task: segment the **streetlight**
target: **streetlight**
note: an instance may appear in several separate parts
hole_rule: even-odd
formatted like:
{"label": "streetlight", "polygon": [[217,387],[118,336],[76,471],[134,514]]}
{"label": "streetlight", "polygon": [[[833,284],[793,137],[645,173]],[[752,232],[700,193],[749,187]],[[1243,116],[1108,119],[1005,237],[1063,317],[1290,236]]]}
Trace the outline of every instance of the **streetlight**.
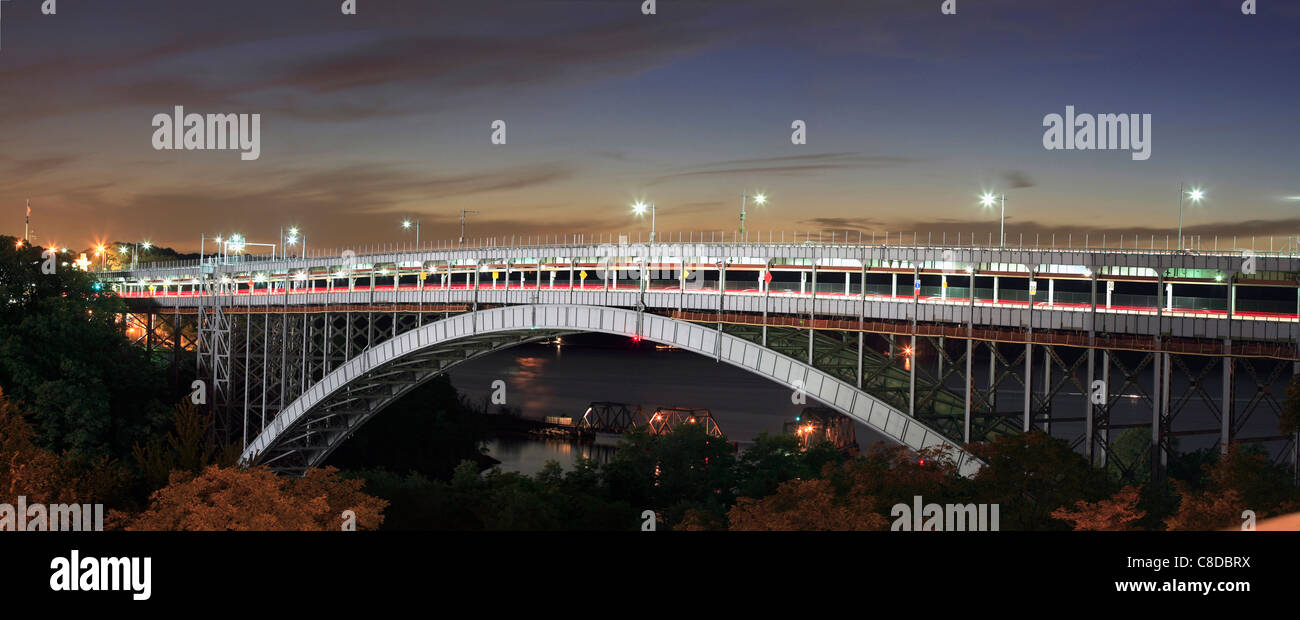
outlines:
{"label": "streetlight", "polygon": [[986,191],[981,197],[981,204],[985,207],[991,207],[995,202],[1000,201],[1001,205],[1000,226],[1000,247],[1005,247],[1005,193],[1001,194],[1000,198]]}
{"label": "streetlight", "polygon": [[1182,232],[1183,228],[1182,222],[1183,218],[1183,213],[1184,197],[1189,198],[1195,203],[1199,203],[1204,197],[1204,193],[1202,189],[1193,187],[1191,191],[1184,191],[1184,184],[1180,183],[1180,198],[1179,207],[1178,236],[1179,250],[1183,250],[1183,236]]}
{"label": "streetlight", "polygon": [[655,224],[656,214],[655,203],[651,202],[648,206],[643,202],[637,202],[633,207],[634,213],[639,216],[644,214],[648,207],[651,215],[651,226],[649,240],[652,244],[655,240]]}
{"label": "streetlight", "polygon": [[749,198],[753,198],[755,204],[761,206],[765,204],[767,200],[765,194],[761,193],[751,196],[745,193],[742,193],[742,204],[740,212],[740,223],[739,236],[743,238],[745,234],[746,208],[746,203]]}
{"label": "streetlight", "polygon": [[[418,247],[419,243],[419,236],[420,222],[418,219],[414,221],[415,237],[416,246]],[[404,220],[402,223],[402,227],[404,230],[408,230],[412,228],[412,220]]]}
{"label": "streetlight", "polygon": [[[132,253],[131,262],[132,267],[130,268],[135,269],[138,265],[138,261],[140,257],[140,250],[142,249],[146,251],[150,249],[153,245],[148,241],[133,243],[134,249]],[[127,251],[125,245],[122,249],[123,254]]]}
{"label": "streetlight", "polygon": [[465,239],[466,219],[466,214],[478,214],[480,211],[462,209],[460,217],[460,235],[459,242],[463,244]]}
{"label": "streetlight", "polygon": [[[300,230],[296,227],[290,227],[286,236],[283,229],[281,231],[281,236],[286,246],[296,246],[301,238],[302,246],[300,257],[306,257],[306,240],[305,235],[300,235]],[[287,256],[287,251],[283,253]]]}

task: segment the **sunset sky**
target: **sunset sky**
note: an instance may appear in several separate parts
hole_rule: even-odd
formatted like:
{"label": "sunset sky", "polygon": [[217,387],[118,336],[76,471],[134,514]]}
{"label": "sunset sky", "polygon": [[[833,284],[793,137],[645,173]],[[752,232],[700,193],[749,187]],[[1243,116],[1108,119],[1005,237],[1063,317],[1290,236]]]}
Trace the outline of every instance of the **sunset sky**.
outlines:
{"label": "sunset sky", "polygon": [[[659,231],[735,230],[741,192],[767,192],[771,203],[749,213],[749,230],[996,232],[996,212],[978,207],[981,190],[1007,191],[1008,234],[1174,234],[1180,182],[1204,186],[1208,199],[1185,214],[1188,231],[1208,236],[1300,234],[1300,3],[1259,0],[1259,15],[1241,15],[1239,0],[958,0],[958,15],[940,15],[940,0],[660,0],[656,15],[641,15],[641,0],[358,0],[359,15],[341,15],[341,0],[61,1],[56,16],[40,15],[40,0],[10,0],[0,5],[0,233],[22,235],[25,200],[31,199],[37,242],[85,247],[95,240],[142,240],[192,251],[203,234],[245,233],[251,241],[272,241],[281,226],[299,226],[314,247],[410,240],[398,227],[402,218],[420,217],[423,240],[455,238],[459,209],[474,209],[470,235],[634,232],[649,227],[627,209],[636,198],[657,202]],[[261,113],[261,158],[243,162],[235,151],[156,151],[150,119],[179,105],[191,113]],[[1046,151],[1042,146],[1044,114],[1062,114],[1068,104],[1080,112],[1152,114],[1152,155],[1141,162],[1120,151]],[[497,118],[508,123],[508,145],[491,145],[491,125]],[[791,145],[791,122],[807,122],[808,144]]]}

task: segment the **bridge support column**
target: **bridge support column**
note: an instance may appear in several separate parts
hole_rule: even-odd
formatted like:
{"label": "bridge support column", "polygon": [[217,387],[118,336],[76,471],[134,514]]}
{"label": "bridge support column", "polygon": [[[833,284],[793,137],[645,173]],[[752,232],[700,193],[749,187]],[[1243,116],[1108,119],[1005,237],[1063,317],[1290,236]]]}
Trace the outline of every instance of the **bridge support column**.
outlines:
{"label": "bridge support column", "polygon": [[1023,404],[1023,426],[1022,430],[1027,433],[1031,430],[1032,422],[1032,398],[1033,376],[1032,369],[1033,347],[1032,343],[1027,342],[1025,346],[1025,354]]}
{"label": "bridge support column", "polygon": [[1028,297],[1027,308],[1027,314],[1025,354],[1023,404],[1023,422],[1022,429],[1027,434],[1032,428],[1032,398],[1033,376],[1032,368],[1033,350],[1033,318],[1035,278],[1036,274],[1031,270],[1029,276],[1030,293]]}
{"label": "bridge support column", "polygon": [[857,388],[861,390],[863,386],[863,374],[864,352],[864,333],[859,331],[857,335],[858,344],[857,347],[857,360],[856,383]]}
{"label": "bridge support column", "polygon": [[808,353],[807,363],[812,366],[814,362],[814,347],[815,329],[813,321],[815,321],[815,312],[817,289],[817,272],[816,263],[814,259],[811,274],[811,295],[809,311]]}
{"label": "bridge support column", "polygon": [[1106,393],[1106,399],[1102,410],[1104,422],[1100,430],[1102,450],[1101,450],[1098,461],[1099,466],[1103,468],[1107,466],[1107,456],[1109,448],[1109,441],[1111,417],[1111,403],[1109,375],[1110,375],[1110,354],[1109,350],[1103,350],[1102,355],[1102,380]]}
{"label": "bridge support column", "polygon": [[972,404],[974,386],[973,369],[973,329],[975,317],[975,267],[972,263],[969,269],[968,317],[965,359],[966,366],[964,379],[965,383],[965,401],[963,431],[963,443],[970,443]]}
{"label": "bridge support column", "polygon": [[972,369],[973,345],[973,338],[969,337],[966,340],[966,346],[965,361],[966,365],[964,379],[965,384],[964,395],[965,396],[963,430],[963,443],[970,443],[972,404],[972,394],[974,383]]}
{"label": "bridge support column", "polygon": [[249,401],[248,394],[249,388],[250,362],[252,345],[251,336],[251,314],[244,314],[245,327],[244,352],[245,355],[243,373],[244,377],[243,394],[243,447],[246,448],[248,442],[249,414]]}
{"label": "bridge support column", "polygon": [[997,348],[997,342],[990,341],[986,344],[989,351],[988,378],[988,388],[989,392],[988,397],[989,410],[991,414],[997,415],[997,401],[998,393],[997,388],[996,369],[998,353]]}
{"label": "bridge support column", "polygon": [[720,362],[721,358],[722,326],[722,317],[725,307],[726,273],[726,262],[725,258],[718,263],[719,280],[718,311],[716,328],[717,332],[716,361]]}
{"label": "bridge support column", "polygon": [[1167,431],[1170,395],[1171,357],[1169,353],[1155,353],[1156,368],[1154,380],[1156,384],[1155,397],[1153,410],[1152,445],[1152,482],[1162,482],[1165,478],[1167,463],[1166,437]]}
{"label": "bridge support column", "polygon": [[[1088,460],[1090,466],[1095,466],[1094,455],[1094,417],[1096,409],[1092,399],[1093,384],[1095,380],[1095,354],[1096,340],[1095,336],[1096,324],[1097,296],[1097,275],[1095,270],[1090,269],[1090,299],[1091,307],[1089,325],[1089,347],[1087,353],[1086,385],[1083,391],[1085,410],[1085,456]],[[1103,392],[1107,389],[1103,384]]]}
{"label": "bridge support column", "polygon": [[[908,362],[910,367],[909,382],[909,415],[915,417],[916,411],[916,389],[918,348],[916,339],[918,316],[919,293],[913,292],[910,344],[910,356]],[[913,259],[914,271],[914,282],[919,282],[919,260],[915,255]]]}
{"label": "bridge support column", "polygon": [[[1235,364],[1232,354],[1232,329],[1234,306],[1230,298],[1227,304],[1226,323],[1226,334],[1223,340],[1222,375],[1222,390],[1220,451],[1224,454],[1228,451],[1232,438],[1235,403]],[[1231,292],[1236,273],[1230,273],[1227,278],[1229,290]]]}
{"label": "bridge support column", "polygon": [[937,360],[937,377],[941,379],[944,375],[943,371],[944,355],[946,351],[944,336],[938,336],[937,341],[936,350],[939,354]]}
{"label": "bridge support column", "polygon": [[1152,484],[1162,482],[1164,478],[1163,466],[1165,458],[1163,447],[1163,436],[1167,402],[1167,354],[1162,353],[1162,341],[1159,334],[1163,333],[1163,310],[1165,301],[1162,297],[1165,290],[1165,271],[1162,265],[1158,271],[1156,304],[1157,324],[1153,361],[1152,422],[1150,451]]}
{"label": "bridge support column", "polygon": [[1051,387],[1052,353],[1050,345],[1043,345],[1043,382],[1042,387],[1044,402],[1044,429],[1046,433],[1051,434],[1052,409]]}
{"label": "bridge support column", "polygon": [[266,414],[266,408],[267,404],[266,400],[268,381],[268,370],[270,355],[270,334],[269,327],[270,321],[268,316],[263,315],[263,327],[262,344],[263,348],[261,357],[262,377],[261,401],[259,409],[259,414],[260,432],[265,430]]}
{"label": "bridge support column", "polygon": [[[771,273],[771,259],[768,259],[765,263],[763,274],[759,276],[762,283],[763,297],[763,324],[761,330],[761,344],[766,348],[768,340],[768,330],[767,319],[769,311],[770,291],[770,283],[765,282],[765,276]],[[861,380],[861,372],[859,369],[859,384]]]}

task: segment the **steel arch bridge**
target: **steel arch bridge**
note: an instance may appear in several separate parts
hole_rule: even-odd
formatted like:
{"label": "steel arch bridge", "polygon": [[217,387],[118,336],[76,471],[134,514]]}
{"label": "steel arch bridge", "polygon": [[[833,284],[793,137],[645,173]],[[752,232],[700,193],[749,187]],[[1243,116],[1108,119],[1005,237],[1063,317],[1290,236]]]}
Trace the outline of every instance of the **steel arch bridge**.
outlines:
{"label": "steel arch bridge", "polygon": [[972,473],[980,464],[953,441],[877,398],[821,370],[743,338],[684,321],[625,309],[574,305],[519,305],[459,314],[407,331],[373,346],[342,365],[311,386],[275,416],[247,446],[241,457],[243,463],[268,465],[279,471],[296,473],[321,464],[330,453],[366,421],[418,385],[467,360],[525,343],[576,332],[593,332],[642,338],[711,357],[800,391],[865,424],[902,445],[917,449],[944,447],[951,449],[963,473]]}
{"label": "steel arch bridge", "polygon": [[[343,439],[392,397],[463,360],[531,340],[572,331],[601,331],[667,342],[680,330],[711,334],[713,348],[692,349],[723,362],[722,348],[757,351],[817,372],[805,379],[839,382],[887,407],[888,417],[873,421],[875,410],[845,412],[907,446],[958,445],[1037,429],[1066,439],[1093,463],[1135,480],[1144,465],[1158,479],[1184,439],[1221,449],[1236,441],[1263,444],[1277,461],[1300,458],[1300,435],[1279,433],[1282,389],[1300,365],[1300,253],[1241,250],[1185,251],[1101,246],[1031,247],[852,243],[716,242],[595,243],[445,244],[319,252],[306,258],[212,257],[98,273],[100,280],[128,303],[122,328],[149,349],[174,360],[193,352],[222,433],[249,449],[273,425],[302,424],[246,453],[246,459],[294,472],[329,455],[331,435]],[[381,352],[434,323],[468,322],[471,331],[387,357]],[[594,321],[533,323],[541,308],[570,308],[587,316],[637,318],[616,328]],[[346,365],[354,374],[309,408],[300,401]],[[531,319],[488,330],[487,317],[515,317],[510,308],[525,308]],[[649,325],[672,325],[672,332],[647,333]],[[943,440],[909,437],[919,429]],[[807,390],[818,401],[837,396]]]}

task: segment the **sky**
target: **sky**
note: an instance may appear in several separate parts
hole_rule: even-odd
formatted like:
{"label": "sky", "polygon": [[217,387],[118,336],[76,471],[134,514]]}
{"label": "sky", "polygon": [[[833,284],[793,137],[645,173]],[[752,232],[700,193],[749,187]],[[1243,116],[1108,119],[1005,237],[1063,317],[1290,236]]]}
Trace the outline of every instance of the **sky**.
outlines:
{"label": "sky", "polygon": [[[341,14],[341,0],[60,0],[55,15],[42,15],[41,0],[0,1],[0,234],[22,235],[25,200],[31,200],[36,242],[86,248],[98,240],[141,241],[195,251],[201,237],[240,232],[251,241],[274,242],[281,227],[299,227],[312,247],[411,241],[402,219],[420,219],[422,240],[455,239],[460,209],[471,209],[469,236],[626,233],[649,230],[628,208],[637,199],[656,203],[658,231],[735,231],[742,193],[764,192],[768,205],[748,210],[749,231],[996,234],[997,212],[978,206],[981,191],[1006,192],[1008,234],[1176,234],[1180,183],[1204,188],[1207,198],[1184,213],[1189,235],[1287,235],[1300,233],[1300,71],[1300,1],[1259,0],[1256,15],[1242,15],[1239,0],[957,0],[957,15],[941,15],[941,0],[660,0],[653,15],[642,15],[642,0],[358,0],[356,16]],[[1151,158],[1135,162],[1126,151],[1045,150],[1043,118],[1068,106],[1084,113],[1151,114]],[[156,150],[152,118],[177,106],[198,114],[261,114],[261,156],[244,162],[235,151]],[[791,144],[795,119],[806,123],[806,144]],[[495,120],[506,122],[506,144],[491,143]]]}

